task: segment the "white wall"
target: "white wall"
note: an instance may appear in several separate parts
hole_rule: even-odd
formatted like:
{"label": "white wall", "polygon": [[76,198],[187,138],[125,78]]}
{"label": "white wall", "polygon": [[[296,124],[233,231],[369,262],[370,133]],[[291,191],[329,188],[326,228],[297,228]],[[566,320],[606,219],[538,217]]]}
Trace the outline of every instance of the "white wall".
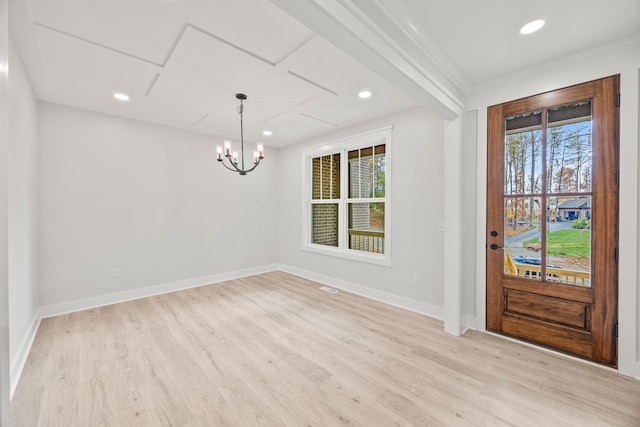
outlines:
{"label": "white wall", "polygon": [[[636,260],[636,279],[637,283],[636,292],[636,361],[640,365],[640,263]],[[637,71],[638,75],[638,81],[636,84],[636,88],[638,95],[636,99],[636,111],[637,115],[636,120],[636,132],[638,140],[638,146],[640,146],[640,66]],[[637,250],[640,251],[640,218],[637,218],[638,221],[636,233],[637,233],[636,246]],[[635,214],[638,216],[640,213],[640,196],[638,196]],[[636,191],[640,192],[640,174],[637,174],[637,182]],[[636,365],[636,377],[640,378],[640,367]],[[638,151],[638,168],[640,168],[640,148]],[[632,99],[625,103],[625,105],[631,105],[634,101],[632,96]],[[634,159],[630,159],[625,163],[631,165]],[[627,119],[628,120],[632,119],[629,115]],[[637,251],[635,256],[640,255]],[[627,186],[632,186],[630,182]],[[632,68],[629,72],[631,75]],[[632,75],[627,78],[631,79]]]}
{"label": "white wall", "polygon": [[[238,271],[275,263],[277,259],[276,176],[278,162],[277,151],[267,149],[266,158],[255,171],[246,176],[234,174],[217,164],[215,148],[218,141],[203,135],[40,102],[38,119],[40,140],[40,301],[43,306],[56,305],[98,296],[124,292],[126,298],[135,289],[183,282],[188,279],[209,278],[217,274]],[[120,277],[112,278],[112,268],[120,268]],[[49,314],[60,310],[44,310]]]}
{"label": "white wall", "polygon": [[[280,260],[285,269],[317,279],[331,279],[331,283],[382,300],[439,317],[443,316],[443,233],[437,232],[437,222],[443,219],[443,157],[444,121],[422,107],[327,134],[280,150],[280,168],[278,176],[278,192],[279,248]],[[392,198],[391,203],[392,267],[387,267],[315,253],[302,250],[302,159],[301,149],[383,127],[393,125],[392,156]],[[413,284],[413,276],[416,272],[423,277],[420,285]]]}
{"label": "white wall", "polygon": [[640,185],[638,173],[640,162],[638,147],[640,143],[638,124],[639,116],[639,98],[640,40],[637,36],[611,45],[605,46],[568,58],[511,76],[487,85],[470,96],[467,109],[477,111],[477,141],[478,145],[477,168],[477,239],[476,244],[477,290],[477,328],[485,329],[485,285],[486,201],[487,107],[493,105],[560,88],[617,74],[621,74],[620,145],[620,212],[619,311],[619,372],[640,378],[640,287],[638,265],[638,245],[640,241],[639,194]]}
{"label": "white wall", "polygon": [[8,247],[10,342],[11,378],[13,390],[22,367],[21,363],[28,351],[37,326],[36,312],[39,304],[38,297],[38,269],[37,200],[38,196],[37,181],[37,102],[19,55],[12,42],[10,48],[9,126],[9,132],[8,225],[9,240]]}
{"label": "white wall", "polygon": [[8,0],[0,0],[0,426],[10,426],[10,419],[9,342],[8,289],[8,267],[7,263],[8,257],[8,186],[7,182],[8,170],[7,156],[8,152],[8,89],[9,85],[8,78],[9,52],[8,11]]}

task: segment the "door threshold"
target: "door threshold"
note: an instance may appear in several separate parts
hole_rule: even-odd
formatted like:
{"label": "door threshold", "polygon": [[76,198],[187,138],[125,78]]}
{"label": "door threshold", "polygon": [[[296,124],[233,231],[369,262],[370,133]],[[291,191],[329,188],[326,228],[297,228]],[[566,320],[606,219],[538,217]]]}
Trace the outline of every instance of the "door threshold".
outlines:
{"label": "door threshold", "polygon": [[617,368],[598,363],[557,350],[548,347],[537,345],[533,343],[508,336],[508,335],[498,333],[493,331],[485,330],[484,332],[490,335],[504,339],[530,348],[539,350],[549,354],[560,356],[569,360],[576,361],[591,366],[603,369],[610,372],[620,373]]}

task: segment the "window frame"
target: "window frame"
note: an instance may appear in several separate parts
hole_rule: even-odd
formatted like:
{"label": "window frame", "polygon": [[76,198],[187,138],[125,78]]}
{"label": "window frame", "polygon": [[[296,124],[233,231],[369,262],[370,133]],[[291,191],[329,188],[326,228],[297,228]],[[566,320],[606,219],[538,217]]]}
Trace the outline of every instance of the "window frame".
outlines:
{"label": "window frame", "polygon": [[[392,163],[391,158],[392,126],[389,126],[302,149],[302,170],[303,174],[302,203],[302,249],[311,252],[386,266],[391,266],[391,211]],[[349,182],[349,168],[348,151],[375,146],[385,144],[385,197],[367,198],[350,198],[348,190]],[[384,203],[384,254],[379,254],[348,248],[348,205],[352,203],[369,203],[375,203],[380,202]],[[323,156],[333,155],[340,153],[340,197],[333,199],[312,199],[313,158]],[[312,204],[338,203],[338,247],[312,243]]]}

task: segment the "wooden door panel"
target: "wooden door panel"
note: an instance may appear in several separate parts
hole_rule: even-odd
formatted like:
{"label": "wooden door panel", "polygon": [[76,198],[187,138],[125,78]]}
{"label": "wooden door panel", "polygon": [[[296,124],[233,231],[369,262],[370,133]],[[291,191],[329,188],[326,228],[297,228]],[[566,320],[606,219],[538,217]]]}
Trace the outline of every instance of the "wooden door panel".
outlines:
{"label": "wooden door panel", "polygon": [[590,304],[583,302],[569,300],[543,295],[541,295],[509,289],[505,289],[504,296],[505,306],[503,312],[555,323],[565,326],[571,327],[585,331],[589,331],[590,325],[588,319],[590,315]]}
{"label": "wooden door panel", "polygon": [[[501,332],[507,335],[523,339],[529,342],[540,344],[547,347],[555,348],[574,355],[593,360],[594,359],[593,336],[588,332],[580,331],[570,328],[535,319],[510,314],[506,313],[503,317],[502,329]],[[561,349],[558,343],[562,343]]]}
{"label": "wooden door panel", "polygon": [[[488,111],[487,228],[487,329],[556,349],[605,364],[615,366],[617,362],[615,327],[617,320],[618,183],[617,178],[619,160],[618,135],[619,112],[616,102],[619,91],[619,75],[490,107]],[[556,219],[554,211],[566,200],[575,201],[588,200],[590,225],[587,264],[573,270],[572,281],[563,275],[572,268],[552,263],[564,260],[550,250],[547,241],[557,229],[550,224],[550,218]],[[590,150],[588,167],[591,181],[583,187],[576,185],[574,189],[562,189],[547,156],[554,130],[583,122],[588,123]],[[525,174],[520,178],[520,190],[512,188],[514,174],[505,177],[506,140],[519,132],[532,132],[529,158],[531,185],[524,186]],[[517,235],[515,213],[518,203],[525,204],[523,222],[531,228],[538,227],[539,244],[528,249],[539,250],[536,265],[526,265],[527,261],[510,253],[521,242],[505,235],[509,224]],[[534,164],[539,170],[540,183],[534,183]],[[579,116],[563,115],[572,109],[582,111]],[[536,158],[535,138],[541,139]],[[559,172],[580,174],[579,169],[572,172],[567,168]],[[534,205],[538,208],[537,224],[533,214]],[[522,165],[528,158],[523,154]]]}
{"label": "wooden door panel", "polygon": [[502,287],[505,289],[513,289],[531,293],[531,294],[544,295],[559,298],[587,303],[591,304],[593,301],[593,292],[590,288],[570,287],[562,285],[550,285],[547,283],[540,283],[533,281],[526,281],[521,279],[509,277],[505,277],[502,281]]}

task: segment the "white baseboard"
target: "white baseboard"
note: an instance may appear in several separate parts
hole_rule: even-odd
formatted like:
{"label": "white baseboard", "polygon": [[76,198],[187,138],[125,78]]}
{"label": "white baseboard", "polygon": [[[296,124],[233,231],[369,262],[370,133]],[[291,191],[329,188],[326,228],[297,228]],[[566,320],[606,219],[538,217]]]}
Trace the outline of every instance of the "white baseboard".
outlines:
{"label": "white baseboard", "polygon": [[285,272],[292,274],[356,294],[381,302],[401,308],[423,314],[441,320],[444,318],[444,308],[424,303],[408,298],[396,295],[386,292],[370,288],[340,279],[314,272],[283,264],[279,264],[279,269]]}
{"label": "white baseboard", "polygon": [[277,270],[279,265],[273,264],[228,272],[201,277],[162,284],[89,298],[44,306],[39,308],[36,315],[40,319],[83,310],[152,296],[221,282]]}
{"label": "white baseboard", "polygon": [[31,322],[21,342],[14,358],[11,362],[10,371],[10,399],[12,398],[16,389],[19,380],[27,360],[27,358],[34,340],[40,323],[40,319],[36,313]]}

